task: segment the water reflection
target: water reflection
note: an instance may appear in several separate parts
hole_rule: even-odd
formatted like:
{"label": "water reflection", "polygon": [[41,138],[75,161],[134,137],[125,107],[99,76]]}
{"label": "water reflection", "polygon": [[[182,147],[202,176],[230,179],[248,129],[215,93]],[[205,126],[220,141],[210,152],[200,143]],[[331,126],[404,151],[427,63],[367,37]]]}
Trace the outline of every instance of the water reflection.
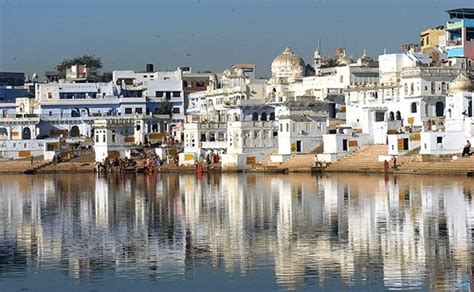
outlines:
{"label": "water reflection", "polygon": [[472,241],[474,218],[472,196],[474,182],[467,178],[417,177],[389,177],[354,175],[335,175],[319,177],[304,175],[225,174],[200,178],[190,175],[135,176],[103,178],[92,175],[30,176],[0,176],[0,281],[17,277],[26,277],[33,272],[51,271],[65,275],[71,280],[103,279],[111,271],[118,277],[174,281],[196,281],[195,269],[206,265],[240,275],[238,281],[250,281],[245,275],[269,269],[273,276],[263,280],[286,289],[325,287],[335,284],[337,288],[365,287],[470,289],[472,273]]}

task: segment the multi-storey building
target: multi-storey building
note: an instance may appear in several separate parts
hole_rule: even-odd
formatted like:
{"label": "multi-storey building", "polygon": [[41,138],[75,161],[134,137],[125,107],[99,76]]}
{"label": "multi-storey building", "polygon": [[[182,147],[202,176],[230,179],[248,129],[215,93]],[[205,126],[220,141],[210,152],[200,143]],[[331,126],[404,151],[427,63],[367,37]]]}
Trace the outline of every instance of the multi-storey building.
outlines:
{"label": "multi-storey building", "polygon": [[474,9],[470,8],[451,9],[447,11],[450,17],[453,21],[448,22],[446,27],[447,35],[446,46],[448,57],[466,57],[474,60]]}

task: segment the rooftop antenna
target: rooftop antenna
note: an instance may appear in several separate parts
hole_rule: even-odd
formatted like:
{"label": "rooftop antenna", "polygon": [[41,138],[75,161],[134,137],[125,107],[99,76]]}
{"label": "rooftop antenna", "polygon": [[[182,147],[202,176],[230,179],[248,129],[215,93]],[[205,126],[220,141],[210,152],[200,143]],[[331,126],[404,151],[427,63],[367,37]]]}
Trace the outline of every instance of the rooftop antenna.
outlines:
{"label": "rooftop antenna", "polygon": [[321,42],[320,38],[317,39],[318,43],[318,50],[321,55]]}
{"label": "rooftop antenna", "polygon": [[387,53],[387,51],[385,47],[384,49],[384,55],[388,54]]}

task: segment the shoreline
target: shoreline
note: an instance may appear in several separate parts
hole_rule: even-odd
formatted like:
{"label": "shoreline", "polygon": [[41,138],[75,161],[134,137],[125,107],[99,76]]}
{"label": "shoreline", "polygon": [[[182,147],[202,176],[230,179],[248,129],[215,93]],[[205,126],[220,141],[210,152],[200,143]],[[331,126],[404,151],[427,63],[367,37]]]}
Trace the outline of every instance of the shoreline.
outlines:
{"label": "shoreline", "polygon": [[[272,173],[277,174],[300,173],[326,174],[333,173],[357,173],[394,175],[399,174],[424,175],[445,175],[468,176],[474,176],[474,166],[472,171],[449,169],[449,170],[442,167],[437,168],[435,165],[430,169],[417,169],[413,167],[407,168],[402,167],[395,169],[392,168],[386,171],[382,168],[346,169],[340,169],[334,170],[323,168],[279,168],[271,167],[269,168],[261,167],[245,170],[212,168],[203,172],[202,174],[211,173]],[[62,163],[57,165],[53,165],[46,163],[38,163],[31,166],[30,162],[24,163],[19,162],[4,168],[6,162],[0,162],[0,175],[4,175],[21,174],[25,175],[44,174],[73,173],[95,173],[93,163]],[[197,174],[196,169],[191,167],[179,167],[172,165],[165,165],[155,173],[176,173]],[[125,173],[141,173],[138,171],[131,171]]]}

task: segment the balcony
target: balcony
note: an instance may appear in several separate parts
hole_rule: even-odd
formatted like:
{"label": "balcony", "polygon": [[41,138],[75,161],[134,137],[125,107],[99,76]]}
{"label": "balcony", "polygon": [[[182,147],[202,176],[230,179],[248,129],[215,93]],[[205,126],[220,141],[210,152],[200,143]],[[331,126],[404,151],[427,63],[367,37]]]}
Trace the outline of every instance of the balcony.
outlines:
{"label": "balcony", "polygon": [[447,30],[450,30],[462,28],[464,25],[464,21],[462,20],[458,20],[460,21],[448,22],[447,25]]}

